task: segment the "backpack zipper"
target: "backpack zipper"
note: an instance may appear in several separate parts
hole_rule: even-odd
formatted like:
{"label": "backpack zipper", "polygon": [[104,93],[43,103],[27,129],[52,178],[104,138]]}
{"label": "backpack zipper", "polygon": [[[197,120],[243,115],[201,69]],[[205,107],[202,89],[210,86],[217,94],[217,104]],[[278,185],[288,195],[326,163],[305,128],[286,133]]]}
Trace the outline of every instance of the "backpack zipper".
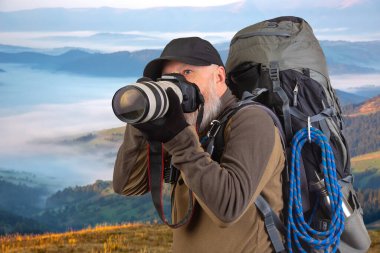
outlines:
{"label": "backpack zipper", "polygon": [[299,89],[298,84],[299,84],[297,80],[295,87],[293,91],[293,106],[296,107],[297,105],[297,101],[298,91]]}
{"label": "backpack zipper", "polygon": [[283,32],[279,31],[275,32],[259,31],[255,31],[257,32],[253,32],[240,35],[232,39],[231,43],[229,44],[231,45],[237,41],[239,39],[243,39],[255,36],[274,36],[287,37],[291,37],[291,34],[287,32]]}

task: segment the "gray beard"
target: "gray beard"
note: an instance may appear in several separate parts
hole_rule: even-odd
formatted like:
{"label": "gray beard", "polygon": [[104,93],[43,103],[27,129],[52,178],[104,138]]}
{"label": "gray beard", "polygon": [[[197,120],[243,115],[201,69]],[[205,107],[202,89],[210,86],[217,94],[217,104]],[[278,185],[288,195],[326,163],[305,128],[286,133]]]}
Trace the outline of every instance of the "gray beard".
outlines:
{"label": "gray beard", "polygon": [[[214,90],[215,89],[210,89],[209,96],[209,101],[205,101],[204,108],[203,118],[201,123],[200,125],[200,129],[198,129],[198,132],[203,132],[206,128],[211,122],[214,119],[218,116],[221,110],[221,101],[220,96],[219,98]],[[184,114],[185,118],[188,123],[189,124],[195,126],[199,110],[194,112]]]}

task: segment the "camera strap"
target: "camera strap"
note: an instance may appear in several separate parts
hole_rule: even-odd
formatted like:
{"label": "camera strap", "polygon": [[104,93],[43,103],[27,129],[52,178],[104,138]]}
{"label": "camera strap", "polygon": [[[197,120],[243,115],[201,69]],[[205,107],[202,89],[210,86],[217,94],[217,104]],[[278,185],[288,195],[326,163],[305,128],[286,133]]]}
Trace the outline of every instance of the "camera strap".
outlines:
{"label": "camera strap", "polygon": [[199,132],[200,130],[200,126],[202,122],[203,118],[204,110],[204,103],[201,103],[199,106],[198,113],[196,121],[196,131]]}
{"label": "camera strap", "polygon": [[[193,193],[189,188],[189,201],[188,205],[189,207],[186,214],[184,218],[177,223],[169,222],[166,218],[164,213],[162,191],[163,193],[164,175],[164,171],[165,167],[164,160],[164,151],[162,143],[153,141],[149,143],[148,156],[148,163],[149,183],[152,199],[155,207],[162,221],[167,225],[172,228],[177,228],[182,226],[188,223],[193,215],[195,203]],[[174,196],[175,188],[178,182],[176,182],[173,187],[171,195],[171,205],[174,201]]]}

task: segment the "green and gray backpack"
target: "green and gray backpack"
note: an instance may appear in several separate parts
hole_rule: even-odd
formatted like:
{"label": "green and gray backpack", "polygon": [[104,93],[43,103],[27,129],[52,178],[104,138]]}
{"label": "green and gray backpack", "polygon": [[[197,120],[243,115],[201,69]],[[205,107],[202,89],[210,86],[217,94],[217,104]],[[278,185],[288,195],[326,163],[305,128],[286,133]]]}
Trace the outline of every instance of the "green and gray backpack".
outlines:
{"label": "green and gray backpack", "polygon": [[[276,252],[284,251],[295,252],[323,252],[327,250],[345,252],[366,252],[370,245],[370,240],[362,219],[362,210],[352,184],[353,180],[350,162],[350,156],[345,139],[342,133],[343,123],[339,102],[330,82],[325,57],[318,41],[314,35],[312,29],[306,21],[297,17],[279,17],[249,26],[236,33],[231,42],[226,66],[228,86],[237,97],[241,99],[240,105],[236,107],[235,111],[249,100],[253,100],[266,106],[278,117],[284,133],[283,140],[289,165],[284,171],[284,210],[281,219],[285,225],[290,220],[287,206],[289,201],[290,182],[289,173],[292,154],[292,140],[298,131],[309,128],[309,142],[305,143],[300,152],[300,174],[298,178],[302,194],[296,205],[301,208],[297,216],[302,216],[303,225],[291,233],[302,233],[298,238],[286,237],[286,241],[293,240],[293,244],[286,242],[285,246],[278,246],[279,242],[273,242]],[[335,159],[334,171],[342,197],[342,209],[344,213],[342,230],[338,235],[340,241],[336,247],[323,247],[318,243],[331,240],[332,236],[329,231],[338,223],[335,216],[331,214],[338,209],[329,202],[333,196],[329,196],[326,189],[329,183],[322,170],[323,159],[321,155],[322,150],[320,146],[310,141],[310,128],[321,132],[326,138]],[[214,146],[211,152],[216,161],[223,151],[223,130],[215,134]],[[277,217],[265,217],[274,223],[279,231],[284,231],[284,226],[279,225]],[[301,232],[306,228],[311,233],[315,237],[308,238]],[[230,115],[224,118],[223,122],[234,113]],[[290,229],[286,226],[285,231]]]}

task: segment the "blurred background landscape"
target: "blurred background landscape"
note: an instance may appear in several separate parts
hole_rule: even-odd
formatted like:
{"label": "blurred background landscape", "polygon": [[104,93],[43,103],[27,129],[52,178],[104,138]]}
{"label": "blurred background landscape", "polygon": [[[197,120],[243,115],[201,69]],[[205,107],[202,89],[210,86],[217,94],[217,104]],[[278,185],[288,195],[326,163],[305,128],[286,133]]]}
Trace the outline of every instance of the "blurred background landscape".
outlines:
{"label": "blurred background landscape", "polygon": [[365,222],[369,229],[380,229],[380,37],[379,22],[380,4],[374,0],[341,0],[321,1],[299,0],[283,1],[204,1],[146,1],[139,3],[132,1],[110,1],[96,0],[64,1],[0,0],[0,234],[58,232],[81,229],[105,223],[112,224],[132,222],[154,222],[158,219],[149,195],[137,197],[125,197],[116,195],[112,189],[113,166],[117,150],[123,139],[124,125],[112,114],[111,101],[114,92],[119,88],[133,82],[140,77],[147,62],[160,55],[162,48],[173,38],[187,36],[199,36],[213,42],[225,62],[228,55],[229,42],[235,33],[246,26],[263,20],[286,15],[300,16],[309,22],[321,44],[327,59],[331,80],[344,109],[345,133],[349,143],[356,186],[363,206]]}

